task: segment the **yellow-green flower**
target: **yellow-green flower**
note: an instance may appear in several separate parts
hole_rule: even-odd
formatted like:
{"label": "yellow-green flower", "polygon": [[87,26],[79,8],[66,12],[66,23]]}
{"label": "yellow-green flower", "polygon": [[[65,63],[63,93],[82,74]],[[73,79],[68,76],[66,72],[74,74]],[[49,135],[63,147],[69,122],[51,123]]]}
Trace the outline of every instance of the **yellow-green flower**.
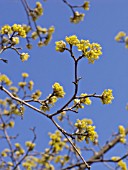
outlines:
{"label": "yellow-green flower", "polygon": [[65,50],[66,44],[65,42],[61,40],[62,41],[57,41],[56,44],[56,51],[63,52]]}
{"label": "yellow-green flower", "polygon": [[0,77],[0,83],[4,83],[8,86],[10,86],[12,83],[10,79],[4,74],[1,74]]}
{"label": "yellow-green flower", "polygon": [[61,87],[59,83],[56,83],[52,86],[54,95],[55,96],[59,98],[63,98],[65,94],[65,93],[62,86]]}
{"label": "yellow-green flower", "polygon": [[32,90],[33,88],[34,82],[33,81],[29,81],[28,86],[29,90]]}
{"label": "yellow-green flower", "polygon": [[80,101],[82,103],[86,105],[91,105],[91,100],[89,99],[90,98],[85,96],[87,96],[86,92],[84,95],[82,92],[81,97],[84,97],[86,98],[81,98]]}
{"label": "yellow-green flower", "polygon": [[85,14],[81,13],[80,13],[77,11],[75,12],[73,17],[70,17],[70,22],[73,23],[77,24],[78,23],[81,21],[83,21]]}
{"label": "yellow-green flower", "polygon": [[22,76],[23,78],[27,78],[29,76],[28,73],[22,73]]}
{"label": "yellow-green flower", "polygon": [[14,45],[19,44],[19,38],[17,37],[12,37],[12,42]]}
{"label": "yellow-green flower", "polygon": [[11,34],[12,33],[11,26],[7,25],[4,25],[1,29],[1,34]]}
{"label": "yellow-green flower", "polygon": [[121,31],[115,36],[115,40],[119,42],[119,41],[123,40],[121,39],[124,38],[126,35],[127,34],[123,31]]}
{"label": "yellow-green flower", "polygon": [[12,27],[12,29],[13,31],[19,33],[17,34],[23,38],[26,38],[26,33],[23,27],[24,26],[22,26],[19,24],[14,24]]}
{"label": "yellow-green flower", "polygon": [[120,142],[122,143],[126,143],[126,139],[125,136],[126,138],[125,128],[121,125],[118,127],[119,131],[120,136],[121,134]]}
{"label": "yellow-green flower", "polygon": [[76,46],[78,43],[79,45],[79,41],[76,35],[71,35],[73,36],[66,36],[66,38],[65,39],[68,44]]}
{"label": "yellow-green flower", "polygon": [[20,60],[21,58],[22,62],[27,61],[29,57],[30,57],[28,53],[22,53],[20,56]]}
{"label": "yellow-green flower", "polygon": [[81,6],[85,9],[83,10],[89,10],[89,5],[90,5],[89,1],[85,1],[83,5]]}
{"label": "yellow-green flower", "polygon": [[108,104],[112,103],[112,101],[114,98],[112,92],[112,90],[110,89],[106,89],[108,90],[104,90],[104,93],[103,91],[101,99],[103,104]]}

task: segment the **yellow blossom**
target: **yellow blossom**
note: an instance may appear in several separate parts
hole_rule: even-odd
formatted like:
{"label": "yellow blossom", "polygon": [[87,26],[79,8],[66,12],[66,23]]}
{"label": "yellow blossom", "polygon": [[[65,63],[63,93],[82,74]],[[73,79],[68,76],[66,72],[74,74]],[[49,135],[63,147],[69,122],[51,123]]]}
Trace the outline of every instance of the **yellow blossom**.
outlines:
{"label": "yellow blossom", "polygon": [[[119,166],[121,170],[127,170],[127,166],[125,162],[122,160],[120,160],[120,157],[115,156],[111,158],[111,160],[116,161],[118,166]],[[119,160],[121,161],[118,161]]]}
{"label": "yellow blossom", "polygon": [[77,11],[75,12],[73,17],[70,17],[70,22],[73,23],[77,24],[78,23],[81,21],[83,21],[85,15],[82,13],[80,13]]}
{"label": "yellow blossom", "polygon": [[33,143],[30,141],[26,141],[25,145],[27,145],[25,146],[29,148],[29,150],[33,150],[35,146],[35,143]]}
{"label": "yellow blossom", "polygon": [[14,24],[12,27],[12,29],[13,31],[19,33],[17,34],[23,38],[26,38],[26,33],[23,27],[24,26],[22,26],[19,24]]}
{"label": "yellow blossom", "polygon": [[35,40],[36,38],[37,40],[38,36],[37,32],[33,32],[31,36],[31,38]]}
{"label": "yellow blossom", "polygon": [[75,127],[76,125],[77,129],[76,133],[78,141],[82,141],[85,140],[87,144],[88,142],[89,144],[89,140],[93,142],[97,139],[98,136],[95,130],[95,126],[92,126],[92,122],[93,124],[92,120],[88,119],[84,119],[80,120],[78,119],[76,123],[75,122]]}
{"label": "yellow blossom", "polygon": [[58,99],[56,96],[53,96],[49,98],[48,103],[54,105],[54,103],[56,103]]}
{"label": "yellow blossom", "polygon": [[19,38],[17,37],[12,37],[12,42],[14,45],[19,44]]}
{"label": "yellow blossom", "polygon": [[22,73],[22,76],[23,78],[27,78],[29,76],[28,73]]}
{"label": "yellow blossom", "polygon": [[27,58],[31,57],[27,54],[29,53],[22,53],[20,56],[20,58],[22,61],[23,62],[27,60],[29,59]]}
{"label": "yellow blossom", "polygon": [[45,112],[50,110],[49,106],[44,104],[43,103],[40,107],[40,111],[41,110]]}
{"label": "yellow blossom", "polygon": [[79,44],[79,41],[76,35],[71,35],[73,36],[66,36],[66,38],[65,39],[68,44],[72,45],[76,46],[75,45]]}
{"label": "yellow blossom", "polygon": [[56,83],[52,86],[54,95],[55,96],[59,98],[63,98],[65,94],[65,93],[62,86],[61,87],[59,83]]}
{"label": "yellow blossom", "polygon": [[83,5],[82,6],[85,10],[89,10],[89,1],[85,1]]}
{"label": "yellow blossom", "polygon": [[26,82],[19,82],[18,85],[22,88],[24,88],[26,86]]}
{"label": "yellow blossom", "polygon": [[61,133],[57,130],[56,131],[54,134],[49,133],[50,139],[51,139],[49,143],[50,146],[51,144],[53,151],[53,152],[58,153],[58,152],[63,150],[63,146],[64,147],[66,142],[63,140],[62,139]]}
{"label": "yellow blossom", "polygon": [[33,101],[34,100],[38,100],[42,93],[40,90],[36,90],[36,92],[32,94]]}
{"label": "yellow blossom", "polygon": [[108,90],[104,90],[104,92],[102,94],[101,100],[103,104],[108,104],[112,103],[112,101],[114,98],[112,92],[112,90],[110,89],[106,89]]}
{"label": "yellow blossom", "polygon": [[126,36],[126,33],[124,31],[120,31],[115,37],[115,40],[119,42],[120,41]]}
{"label": "yellow blossom", "polygon": [[12,33],[11,26],[7,25],[4,25],[1,30],[1,34],[11,34]]}
{"label": "yellow blossom", "polygon": [[41,41],[39,41],[38,44],[39,47],[41,47],[45,44]]}
{"label": "yellow blossom", "polygon": [[28,86],[29,90],[32,90],[33,88],[34,82],[33,81],[29,81]]}
{"label": "yellow blossom", "polygon": [[8,86],[10,86],[12,83],[10,79],[4,74],[1,74],[0,77],[0,83],[4,83]]}
{"label": "yellow blossom", "polygon": [[63,52],[65,50],[66,44],[65,42],[61,40],[62,41],[57,41],[56,44],[56,51]]}
{"label": "yellow blossom", "polygon": [[118,127],[119,131],[120,136],[121,134],[120,142],[122,143],[126,143],[126,139],[125,136],[126,138],[125,128],[121,125]]}
{"label": "yellow blossom", "polygon": [[87,96],[87,94],[83,94],[82,92],[81,97],[84,97],[86,98],[81,98],[80,101],[80,102],[84,104],[89,105],[91,104],[91,100],[88,98],[90,97],[85,97],[86,96]]}
{"label": "yellow blossom", "polygon": [[29,50],[32,49],[32,45],[31,44],[27,44],[26,46]]}

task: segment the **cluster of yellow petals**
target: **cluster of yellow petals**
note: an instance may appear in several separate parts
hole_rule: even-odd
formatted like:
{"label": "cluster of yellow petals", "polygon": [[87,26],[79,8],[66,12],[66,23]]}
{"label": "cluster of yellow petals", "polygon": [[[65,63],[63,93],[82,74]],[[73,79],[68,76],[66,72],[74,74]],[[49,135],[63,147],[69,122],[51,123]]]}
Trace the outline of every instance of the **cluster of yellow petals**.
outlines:
{"label": "cluster of yellow petals", "polygon": [[112,90],[110,89],[106,89],[108,90],[104,90],[102,94],[101,100],[103,104],[108,104],[112,103],[112,101],[114,98],[112,92]]}
{"label": "cluster of yellow petals", "polygon": [[5,25],[1,28],[1,32],[0,30],[1,34],[11,34],[12,32],[11,26],[9,25]]}
{"label": "cluster of yellow petals", "polygon": [[0,77],[0,83],[4,83],[8,86],[9,86],[13,83],[12,82],[5,74],[1,74]]}
{"label": "cluster of yellow petals", "polygon": [[83,10],[89,10],[89,5],[90,5],[89,1],[85,1],[83,5],[81,6],[85,9]]}
{"label": "cluster of yellow petals", "polygon": [[77,128],[76,134],[78,134],[77,137],[78,141],[82,141],[85,140],[87,144],[88,142],[89,144],[89,140],[93,142],[95,141],[95,140],[98,136],[96,131],[95,130],[95,126],[92,126],[92,122],[93,123],[91,119],[84,119],[80,120],[78,119],[76,123],[75,124],[75,125]]}
{"label": "cluster of yellow petals", "polygon": [[29,57],[30,57],[28,53],[21,53],[20,56],[20,60],[21,58],[22,62],[27,61]]}
{"label": "cluster of yellow petals", "polygon": [[24,26],[22,26],[19,24],[14,24],[12,27],[12,31],[15,32],[17,32],[19,36],[23,37],[21,38],[26,38],[26,33],[23,27]]}
{"label": "cluster of yellow petals", "polygon": [[128,37],[124,31],[120,31],[115,37],[115,40],[118,42],[124,42],[125,43],[125,47],[128,48]]}
{"label": "cluster of yellow petals", "polygon": [[[71,35],[73,36],[66,36],[65,41],[66,39],[66,43],[70,44],[68,45],[76,46],[79,52],[80,51],[81,51],[84,57],[88,59],[89,63],[94,63],[94,61],[99,59],[99,56],[103,55],[102,54],[102,46],[101,48],[100,44],[96,43],[90,43],[89,40],[79,40],[76,35]],[[62,41],[57,41],[56,44],[56,51],[63,52],[65,50],[66,46],[65,42],[61,40]]]}
{"label": "cluster of yellow petals", "polygon": [[63,87],[58,83],[56,83],[52,86],[54,95],[55,96],[59,98],[63,98],[65,94]]}
{"label": "cluster of yellow petals", "polygon": [[[126,163],[123,160],[118,161],[120,159],[120,157],[115,156],[111,158],[111,160],[116,161],[118,166],[120,167],[121,170],[127,170],[127,166]],[[117,161],[118,161],[118,162]]]}
{"label": "cluster of yellow petals", "polygon": [[89,97],[86,96],[89,96],[85,93],[83,93],[79,96],[82,98],[78,99],[74,99],[74,104],[77,111],[79,108],[83,109],[84,107],[85,106],[81,104],[90,105],[91,105],[92,102],[91,101]]}
{"label": "cluster of yellow petals", "polygon": [[96,43],[92,43],[92,44],[88,41],[90,40],[81,40],[79,44],[77,44],[78,50],[83,52],[83,55],[88,59],[89,63],[94,63],[95,60],[98,60],[100,55],[102,55],[102,50],[101,52],[102,48],[100,45],[101,44]]}
{"label": "cluster of yellow petals", "polygon": [[80,22],[81,21],[83,21],[85,14],[84,13],[80,13],[77,11],[76,10],[73,17],[70,17],[70,22],[76,24]]}
{"label": "cluster of yellow petals", "polygon": [[79,44],[80,41],[79,40],[76,35],[71,35],[73,36],[66,36],[66,38],[65,39],[68,44],[76,46],[78,44]]}
{"label": "cluster of yellow petals", "polygon": [[32,17],[33,21],[36,21],[43,13],[43,8],[41,3],[40,2],[36,2],[36,8],[35,6],[34,10],[31,11],[30,14]]}
{"label": "cluster of yellow petals", "polygon": [[65,146],[66,142],[67,141],[62,140],[62,137],[60,131],[56,130],[57,131],[53,134],[49,133],[50,139],[51,139],[49,143],[50,146],[51,144],[54,153],[59,153],[57,152],[62,151],[64,146]]}
{"label": "cluster of yellow petals", "polygon": [[125,128],[121,125],[118,127],[119,131],[120,136],[121,134],[120,142],[122,143],[126,143],[126,139],[125,136],[126,138]]}
{"label": "cluster of yellow petals", "polygon": [[57,41],[56,44],[56,51],[63,52],[65,50],[66,44],[65,42],[61,40],[62,41]]}

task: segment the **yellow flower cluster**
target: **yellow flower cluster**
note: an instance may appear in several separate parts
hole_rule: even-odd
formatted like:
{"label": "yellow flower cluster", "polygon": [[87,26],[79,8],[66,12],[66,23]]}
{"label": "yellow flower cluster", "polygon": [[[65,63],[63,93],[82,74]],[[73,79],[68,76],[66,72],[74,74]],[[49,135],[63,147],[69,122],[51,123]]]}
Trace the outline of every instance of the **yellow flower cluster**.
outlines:
{"label": "yellow flower cluster", "polygon": [[7,157],[8,155],[9,153],[10,155],[10,150],[6,148],[7,149],[4,149],[1,153],[2,158],[3,157]]}
{"label": "yellow flower cluster", "polygon": [[25,82],[19,82],[18,85],[22,88],[23,88],[28,84]]}
{"label": "yellow flower cluster", "polygon": [[42,103],[41,107],[40,105],[40,110],[44,111],[45,112],[50,110],[50,109],[49,105],[43,102]]}
{"label": "yellow flower cluster", "polygon": [[40,109],[44,111],[44,112],[49,111],[52,106],[55,106],[53,105],[57,102],[58,98],[63,98],[65,94],[65,93],[62,86],[61,87],[59,83],[54,83],[53,87],[52,85],[53,91],[53,93],[48,96],[46,100],[41,102],[42,104],[40,107]]}
{"label": "yellow flower cluster", "polygon": [[62,86],[61,87],[59,83],[55,83],[52,87],[53,88],[53,92],[54,96],[56,96],[58,98],[63,98],[65,94],[63,87]]}
{"label": "yellow flower cluster", "polygon": [[63,166],[70,160],[70,157],[67,155],[61,156],[63,155],[58,155],[57,157],[56,155],[54,162],[57,163],[61,163],[62,167]]}
{"label": "yellow flower cluster", "polygon": [[[87,95],[86,93],[85,94],[83,93],[81,94],[81,97],[84,97],[80,99],[80,102],[86,105],[91,105],[91,100],[89,99],[89,97],[86,97]],[[85,97],[85,98],[84,98]]]}
{"label": "yellow flower cluster", "polygon": [[32,90],[34,85],[34,82],[32,80],[28,82],[28,86],[29,90]]}
{"label": "yellow flower cluster", "polygon": [[22,26],[19,24],[14,24],[12,27],[12,31],[15,32],[17,32],[19,36],[23,37],[21,38],[26,38],[26,33],[23,27],[24,26]]}
{"label": "yellow flower cluster", "polygon": [[22,73],[22,76],[23,78],[27,78],[29,76],[28,73]]}
{"label": "yellow flower cluster", "polygon": [[37,31],[33,32],[31,36],[31,38],[35,40],[36,39],[37,39],[40,33],[40,35],[43,34],[47,34],[44,41],[40,41],[38,42],[38,46],[41,47],[47,45],[48,45],[48,44],[52,38],[52,34],[53,34],[55,30],[54,26],[51,26],[48,30],[45,28],[43,28],[39,26],[37,26]]}
{"label": "yellow flower cluster", "polygon": [[76,45],[80,43],[80,42],[77,37],[76,35],[73,35],[68,37],[67,35],[65,39],[68,44],[76,46]]}
{"label": "yellow flower cluster", "polygon": [[1,32],[0,30],[1,34],[11,34],[12,32],[11,26],[7,25],[5,25],[1,28]]}
{"label": "yellow flower cluster", "polygon": [[[65,39],[68,44],[72,45],[77,47],[78,51],[82,51],[84,57],[88,59],[89,63],[94,63],[95,60],[98,60],[100,55],[102,55],[102,46],[101,48],[100,44],[96,43],[92,43],[92,44],[88,41],[90,40],[79,40],[76,35],[71,35],[73,36],[66,36],[66,38]],[[61,41],[56,42],[56,51],[64,52],[62,51],[64,51],[66,46],[65,42],[61,40]]]}
{"label": "yellow flower cluster", "polygon": [[34,99],[32,100],[38,100],[40,97],[42,93],[40,90],[38,90],[34,93],[33,93],[31,97]]}
{"label": "yellow flower cluster", "polygon": [[30,57],[28,53],[21,53],[20,56],[20,60],[21,58],[22,62],[27,61],[29,57]]}
{"label": "yellow flower cluster", "polygon": [[80,13],[77,11],[75,12],[73,17],[70,17],[70,22],[73,23],[77,24],[78,23],[81,21],[83,21],[85,14],[81,13]]}
{"label": "yellow flower cluster", "polygon": [[122,160],[119,161],[118,160],[121,158],[116,156],[114,157],[113,157],[110,159],[114,161],[118,161],[117,163],[117,164],[120,168],[122,170],[127,170],[127,166],[125,162]]}
{"label": "yellow flower cluster", "polygon": [[22,163],[23,168],[27,170],[37,169],[36,166],[37,166],[38,158],[37,158],[34,156],[28,156],[24,159],[26,160]]}
{"label": "yellow flower cluster", "polygon": [[104,90],[104,92],[102,94],[101,100],[103,104],[108,104],[112,103],[112,101],[114,98],[112,92],[112,90],[110,89],[106,89],[108,90]]}
{"label": "yellow flower cluster", "polygon": [[11,86],[10,89],[11,91],[16,93],[17,91],[18,93],[18,88],[14,86]]}
{"label": "yellow flower cluster", "polygon": [[23,24],[22,27],[24,30],[27,35],[31,29],[32,28],[28,25]]}
{"label": "yellow flower cluster", "polygon": [[77,44],[78,50],[83,52],[83,54],[89,61],[89,63],[94,63],[95,60],[98,60],[100,55],[102,55],[102,53],[101,49],[102,49],[100,45],[101,44],[96,43],[92,43],[92,44],[88,41],[90,40],[81,40],[79,44]]}
{"label": "yellow flower cluster", "polygon": [[25,146],[26,144],[26,147],[30,150],[28,151],[32,151],[34,149],[35,145],[35,143],[33,143],[30,141],[26,141]]}
{"label": "yellow flower cluster", "polygon": [[115,36],[115,40],[119,42],[126,36],[126,33],[122,31],[121,31]]}
{"label": "yellow flower cluster", "polygon": [[10,86],[12,83],[10,79],[4,74],[1,74],[0,77],[0,83],[7,84],[5,85]]}
{"label": "yellow flower cluster", "polygon": [[90,5],[89,1],[85,1],[83,5],[81,6],[85,9],[83,10],[89,10],[89,5]]}
{"label": "yellow flower cluster", "polygon": [[56,51],[63,52],[65,50],[66,44],[65,42],[61,40],[62,41],[57,41],[56,44]]}
{"label": "yellow flower cluster", "polygon": [[121,125],[118,127],[120,136],[121,136],[120,141],[122,143],[126,143],[126,139],[125,136],[126,138],[125,128]]}
{"label": "yellow flower cluster", "polygon": [[14,45],[19,44],[19,37],[12,37],[12,44]]}
{"label": "yellow flower cluster", "polygon": [[36,21],[43,13],[43,8],[41,3],[40,2],[36,2],[36,6],[33,11],[30,12],[30,14],[32,17],[33,21]]}
{"label": "yellow flower cluster", "polygon": [[44,45],[49,45],[47,44],[51,41],[52,37],[52,33],[53,34],[55,30],[54,26],[52,26],[48,29],[46,38],[44,42],[43,41]]}
{"label": "yellow flower cluster", "polygon": [[53,134],[49,134],[51,141],[50,140],[49,145],[53,146],[52,147],[52,149],[54,153],[58,153],[58,152],[63,150],[63,148],[65,145],[66,144],[65,141],[62,140],[62,138],[61,134],[58,130]]}
{"label": "yellow flower cluster", "polygon": [[16,150],[15,153],[17,157],[18,157],[24,154],[25,152],[22,148],[20,144],[19,143],[15,143]]}
{"label": "yellow flower cluster", "polygon": [[88,142],[89,144],[89,140],[93,142],[95,141],[95,138],[96,140],[98,136],[95,130],[95,126],[92,126],[92,122],[93,124],[92,120],[88,119],[85,119],[79,120],[79,118],[75,124],[76,128],[77,126],[77,130],[76,132],[78,141],[82,141],[85,140],[87,144]]}
{"label": "yellow flower cluster", "polygon": [[80,107],[82,109],[85,107],[81,104],[90,105],[91,105],[91,99],[90,101],[89,97],[85,97],[87,96],[86,92],[85,94],[83,93],[79,96],[83,98],[79,99],[74,99],[74,104],[77,111]]}

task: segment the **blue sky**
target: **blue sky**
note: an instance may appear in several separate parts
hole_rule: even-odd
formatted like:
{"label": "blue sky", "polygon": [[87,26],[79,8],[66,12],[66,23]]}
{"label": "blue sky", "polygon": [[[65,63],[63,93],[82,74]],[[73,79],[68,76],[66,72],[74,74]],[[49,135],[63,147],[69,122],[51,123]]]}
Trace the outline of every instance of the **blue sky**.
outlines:
{"label": "blue sky", "polygon": [[[79,39],[88,39],[92,42],[100,43],[103,49],[103,54],[98,61],[93,64],[88,64],[88,60],[82,60],[79,64],[79,74],[82,78],[79,88],[79,95],[83,92],[88,93],[94,93],[101,94],[104,89],[113,89],[114,100],[111,105],[104,105],[97,99],[93,99],[93,102],[91,106],[87,106],[76,115],[71,113],[71,118],[74,123],[76,119],[91,118],[95,124],[97,132],[99,135],[99,141],[102,146],[113,133],[117,131],[119,125],[121,124],[127,127],[128,111],[126,111],[125,107],[128,100],[128,49],[125,49],[124,44],[117,43],[114,39],[115,35],[120,31],[126,31],[128,34],[128,13],[127,9],[128,5],[128,0],[90,0],[90,10],[88,11],[81,10],[81,12],[85,12],[85,20],[78,25],[74,25],[69,22],[69,18],[72,14],[69,8],[60,0],[47,0],[47,2],[39,1],[43,3],[44,9],[44,15],[39,21],[40,26],[47,28],[54,24],[55,30],[51,43],[47,46],[39,49],[34,42],[34,47],[30,52],[24,48],[24,51],[29,52],[31,58],[26,62],[22,63],[16,53],[11,51],[5,52],[2,56],[9,60],[8,64],[0,63],[0,72],[6,74],[11,78],[15,86],[21,79],[21,72],[29,72],[29,79],[34,81],[35,85],[34,89],[40,89],[43,93],[42,97],[45,98],[52,90],[52,86],[54,82],[58,82],[64,87],[66,94],[65,99],[60,100],[54,109],[58,109],[69,99],[73,92],[73,63],[68,53],[59,53],[55,51],[55,41],[64,40],[66,36],[76,34]],[[12,133],[22,133],[18,140],[29,140],[32,136],[29,127],[36,126],[37,132],[37,148],[42,149],[46,147],[48,141],[47,132],[51,131],[54,132],[55,128],[50,121],[45,119],[44,117],[32,110],[28,109],[27,108],[23,120],[17,117],[16,124],[16,131]],[[0,26],[7,24],[11,25],[15,23],[21,24],[23,23],[27,23],[27,19],[20,1],[14,0],[13,1],[7,0],[1,0],[0,5]],[[76,1],[71,0],[70,3],[82,4],[84,0]],[[27,0],[33,7],[36,1]],[[120,152],[122,156],[121,149],[116,149],[115,155]],[[92,169],[93,170],[97,169],[99,165],[95,165]],[[4,94],[0,92],[0,94],[3,98]],[[101,169],[105,170],[105,167]]]}

